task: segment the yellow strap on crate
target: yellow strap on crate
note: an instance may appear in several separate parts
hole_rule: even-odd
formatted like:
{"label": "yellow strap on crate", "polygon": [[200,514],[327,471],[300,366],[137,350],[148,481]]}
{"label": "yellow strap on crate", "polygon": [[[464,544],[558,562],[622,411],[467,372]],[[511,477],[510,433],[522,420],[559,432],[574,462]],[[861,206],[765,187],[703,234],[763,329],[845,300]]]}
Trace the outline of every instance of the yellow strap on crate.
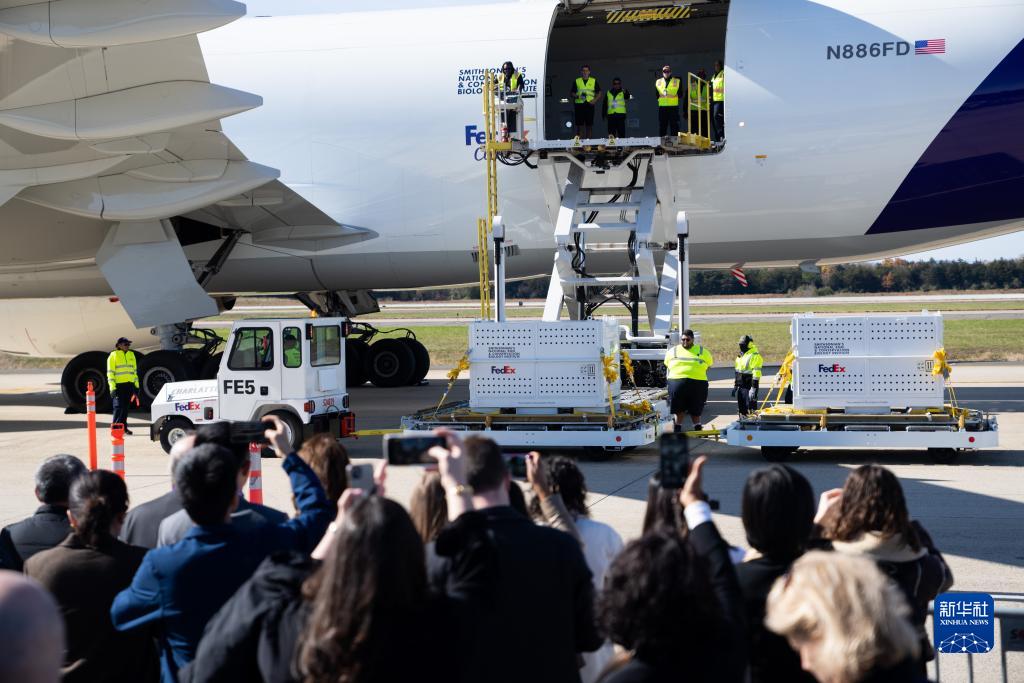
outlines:
{"label": "yellow strap on crate", "polygon": [[469,369],[470,365],[467,350],[455,365],[447,374],[449,383],[434,412],[434,418],[446,399],[458,378],[462,372]]}
{"label": "yellow strap on crate", "polygon": [[619,371],[614,356],[606,356],[602,355],[601,359],[603,367],[603,374],[606,381],[609,407],[610,413],[613,418],[617,417],[612,391],[612,384],[619,378]]}
{"label": "yellow strap on crate", "polygon": [[948,379],[951,373],[952,368],[947,361],[947,355],[944,348],[940,348],[934,352],[933,357],[935,362],[932,369],[932,375],[943,375],[944,378]]}

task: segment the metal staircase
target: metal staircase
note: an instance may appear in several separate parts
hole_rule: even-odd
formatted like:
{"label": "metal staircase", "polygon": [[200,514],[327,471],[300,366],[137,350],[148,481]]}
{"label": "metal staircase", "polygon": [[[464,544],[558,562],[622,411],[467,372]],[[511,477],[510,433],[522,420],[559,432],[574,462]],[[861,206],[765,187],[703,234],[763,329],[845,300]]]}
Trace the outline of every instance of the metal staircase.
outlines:
{"label": "metal staircase", "polygon": [[[555,229],[556,247],[553,270],[544,312],[544,320],[559,320],[564,305],[571,319],[585,319],[606,302],[617,301],[625,305],[632,315],[627,344],[637,349],[646,347],[649,352],[633,356],[657,358],[669,341],[680,273],[676,204],[667,155],[658,153],[654,148],[633,149],[617,163],[588,164],[577,155],[550,153],[538,165],[545,177],[545,192]],[[598,274],[588,271],[587,256],[603,260]],[[558,161],[569,161],[568,171],[562,181]],[[621,266],[608,265],[611,253],[621,255]],[[649,331],[641,329],[641,307],[646,315]],[[633,181],[615,186],[616,179],[628,175]]]}

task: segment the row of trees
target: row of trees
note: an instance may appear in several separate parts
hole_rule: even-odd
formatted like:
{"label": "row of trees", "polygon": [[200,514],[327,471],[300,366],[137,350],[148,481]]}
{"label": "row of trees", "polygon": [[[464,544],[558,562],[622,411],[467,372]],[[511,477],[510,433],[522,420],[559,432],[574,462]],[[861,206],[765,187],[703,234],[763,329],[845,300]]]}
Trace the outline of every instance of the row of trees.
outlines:
{"label": "row of trees", "polygon": [[[1001,259],[985,262],[947,261],[927,261],[911,262],[900,259],[889,259],[876,263],[823,266],[819,272],[804,272],[798,267],[754,269],[745,271],[748,287],[744,288],[727,270],[691,270],[690,292],[694,295],[777,294],[815,294],[824,296],[836,293],[885,293],[946,290],[961,290],[1024,289],[1024,256],[1013,259]],[[377,292],[380,298],[402,301],[417,300],[454,300],[479,298],[478,287],[449,289]],[[509,283],[507,294],[511,298],[544,298],[547,292],[548,277]]]}

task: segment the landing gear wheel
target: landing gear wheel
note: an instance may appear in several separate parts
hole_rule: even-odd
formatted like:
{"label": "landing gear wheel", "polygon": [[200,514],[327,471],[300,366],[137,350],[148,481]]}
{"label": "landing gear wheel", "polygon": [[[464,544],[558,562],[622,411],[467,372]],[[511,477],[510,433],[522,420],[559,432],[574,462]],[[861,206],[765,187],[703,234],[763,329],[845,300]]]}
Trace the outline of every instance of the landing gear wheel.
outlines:
{"label": "landing gear wheel", "polygon": [[[293,452],[298,451],[303,441],[303,425],[297,416],[293,413],[286,410],[277,410],[267,413],[281,419],[284,424],[286,433]],[[275,453],[272,449],[264,448],[262,453],[265,455],[269,452],[272,457]]]}
{"label": "landing gear wheel", "polygon": [[346,339],[346,383],[349,388],[365,384],[368,379],[368,367],[370,355],[369,345],[364,341],[357,339]]}
{"label": "landing gear wheel", "polygon": [[797,447],[774,447],[762,446],[760,450],[762,455],[767,462],[780,463],[785,462],[791,458],[793,454],[797,451]]}
{"label": "landing gear wheel", "polygon": [[412,350],[400,339],[389,338],[378,340],[370,346],[370,360],[368,368],[370,381],[378,387],[395,387],[409,385],[417,368],[415,357]]}
{"label": "landing gear wheel", "polygon": [[212,379],[216,379],[220,364],[223,356],[223,352],[218,352],[209,357],[203,364],[199,374],[199,379],[207,380]]}
{"label": "landing gear wheel", "polygon": [[928,453],[934,463],[939,464],[953,464],[959,455],[959,451],[954,448],[929,448]]}
{"label": "landing gear wheel", "polygon": [[171,382],[188,381],[191,377],[187,361],[177,352],[173,351],[161,350],[146,355],[140,363],[139,372],[140,385],[139,396],[143,407],[149,406],[159,393],[164,384]]}
{"label": "landing gear wheel", "polygon": [[187,435],[189,431],[193,429],[193,424],[188,419],[178,416],[167,418],[160,427],[159,434],[160,443],[164,451],[169,454],[174,444],[180,439]]}
{"label": "landing gear wheel", "polygon": [[415,371],[409,384],[415,386],[425,379],[430,367],[430,358],[429,353],[425,346],[420,342],[412,338],[405,338],[400,340],[413,352],[415,363]]}
{"label": "landing gear wheel", "polygon": [[61,391],[70,411],[75,412],[84,412],[87,387],[89,380],[93,382],[98,412],[110,412],[112,405],[112,398],[110,394],[106,371],[107,354],[97,351],[81,353],[72,359],[64,368],[61,379]]}

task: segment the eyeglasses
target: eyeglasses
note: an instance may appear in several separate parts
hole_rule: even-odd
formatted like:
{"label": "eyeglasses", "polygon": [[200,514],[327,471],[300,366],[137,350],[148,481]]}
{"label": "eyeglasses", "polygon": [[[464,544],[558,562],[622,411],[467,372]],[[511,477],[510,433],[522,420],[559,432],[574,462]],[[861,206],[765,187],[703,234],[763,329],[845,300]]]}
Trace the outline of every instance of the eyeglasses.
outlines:
{"label": "eyeglasses", "polygon": [[671,71],[671,69],[667,69],[667,68],[662,70],[664,74],[665,73],[670,73]]}

